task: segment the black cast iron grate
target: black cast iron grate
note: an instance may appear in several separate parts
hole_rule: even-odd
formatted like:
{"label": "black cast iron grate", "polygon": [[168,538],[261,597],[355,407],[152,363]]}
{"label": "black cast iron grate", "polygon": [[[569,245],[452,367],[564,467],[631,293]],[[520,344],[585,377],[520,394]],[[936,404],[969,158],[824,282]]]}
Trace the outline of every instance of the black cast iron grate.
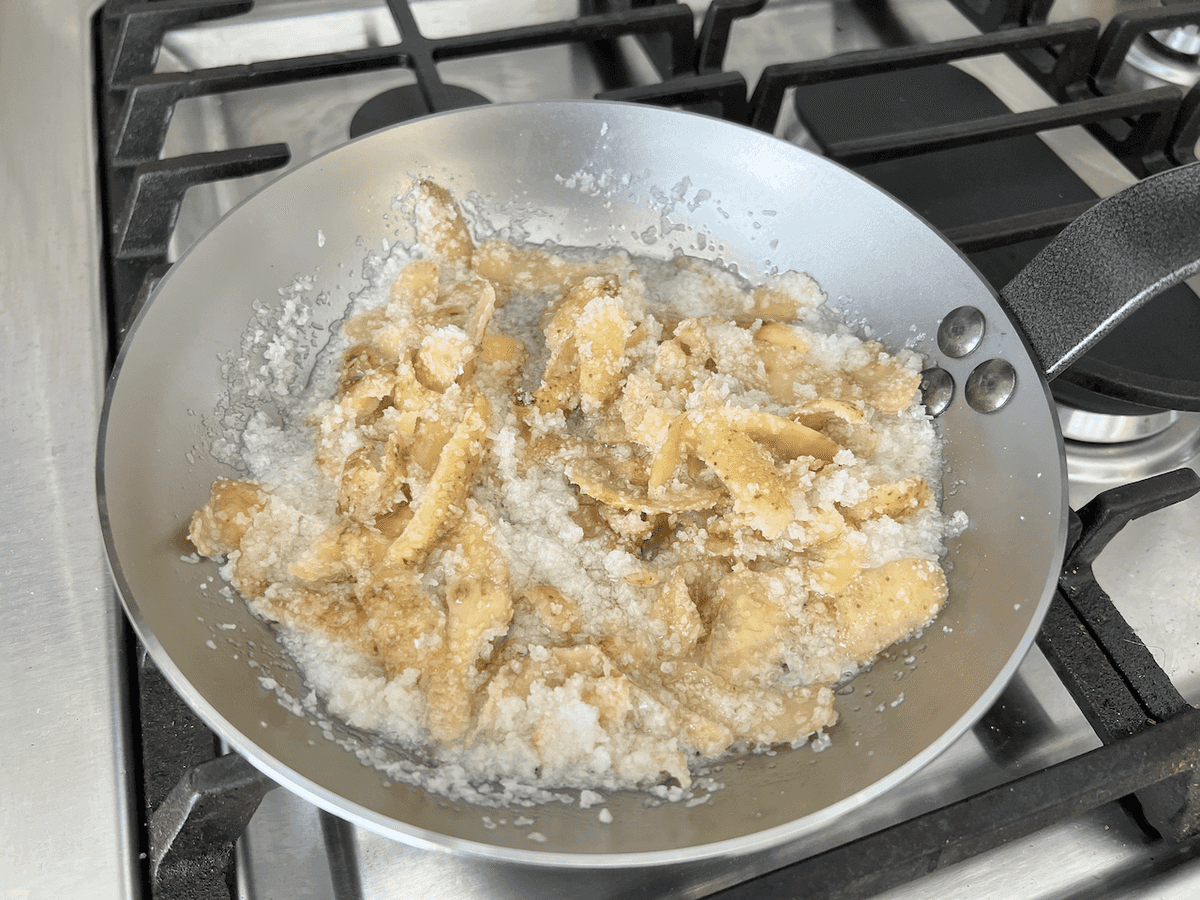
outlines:
{"label": "black cast iron grate", "polygon": [[[161,277],[171,235],[185,191],[196,185],[275,170],[290,162],[288,147],[273,144],[160,159],[175,106],[180,100],[386,69],[408,70],[417,78],[418,113],[447,111],[476,100],[442,81],[437,65],[441,61],[563,44],[583,45],[603,58],[611,42],[626,35],[639,38],[663,81],[659,93],[679,105],[722,109],[739,95],[744,108],[745,86],[740,76],[713,73],[697,76],[693,12],[683,3],[636,3],[624,9],[583,2],[582,14],[569,20],[429,40],[421,34],[407,0],[386,0],[402,40],[396,45],[176,73],[154,71],[165,32],[205,21],[237,15],[253,8],[250,0],[111,0],[96,18],[100,90],[98,101],[102,149],[102,189],[108,223],[106,256],[112,324],[119,340],[137,313],[137,300],[147,295],[146,280]],[[765,0],[717,0],[708,16],[705,33],[727,29],[731,20],[760,8]],[[620,76],[618,71],[606,71],[606,81]]]}
{"label": "black cast iron grate", "polygon": [[[602,68],[612,41],[626,35],[639,39],[662,80],[651,86],[625,87],[619,65],[604,72],[605,97],[684,107],[774,131],[789,98],[824,152],[886,185],[890,166],[1022,138],[1066,124],[1084,124],[1132,168],[1143,173],[1189,161],[1200,127],[1200,88],[1182,98],[1174,88],[1118,96],[1110,90],[1116,67],[1135,37],[1157,27],[1200,19],[1200,3],[1116,18],[1102,35],[1094,22],[1045,25],[1046,0],[953,0],[986,33],[965,41],[842,55],[828,60],[767,67],[751,94],[741,74],[722,71],[726,47],[739,19],[759,13],[767,0],[715,0],[694,37],[694,16],[684,4],[651,0],[583,0],[578,19],[432,41],[421,36],[405,0],[387,0],[404,45],[180,73],[155,73],[155,63],[167,30],[247,12],[253,0],[111,0],[96,18],[105,261],[113,348],[168,266],[167,246],[184,194],[192,186],[280,169],[291,160],[287,145],[270,144],[160,159],[172,111],[181,99],[372,70],[408,69],[417,75],[418,112],[444,110],[475,101],[440,80],[438,60],[570,42],[588,46]],[[1197,715],[1181,698],[1090,577],[1090,562],[1119,524],[1196,491],[1195,474],[1188,471],[1132,487],[1080,511],[1079,535],[1039,642],[1107,745],[1089,754],[734,888],[721,895],[863,897],[1117,798],[1137,794],[1148,826],[1172,841],[1198,832]],[[143,651],[136,666],[148,896],[226,898],[234,895],[232,847],[271,783],[237,756],[220,756],[218,742],[167,685]],[[829,86],[941,68],[948,60],[1007,53],[1061,103],[1033,114],[974,115],[952,122],[899,122],[879,135],[838,135],[838,122],[823,122],[819,92]],[[1006,254],[1056,233],[1095,200],[1084,196],[1064,204],[951,223],[943,229],[988,272],[986,253]]]}

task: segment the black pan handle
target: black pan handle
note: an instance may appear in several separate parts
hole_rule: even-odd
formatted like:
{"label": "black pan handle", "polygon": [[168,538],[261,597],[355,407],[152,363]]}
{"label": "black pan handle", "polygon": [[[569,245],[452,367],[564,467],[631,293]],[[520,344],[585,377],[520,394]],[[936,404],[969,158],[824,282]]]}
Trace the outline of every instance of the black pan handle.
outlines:
{"label": "black pan handle", "polygon": [[1080,216],[1035,257],[1001,292],[1002,300],[1023,329],[1037,359],[1048,378],[1053,379],[1140,306],[1161,291],[1200,271],[1200,163],[1193,163],[1148,178],[1105,199]]}

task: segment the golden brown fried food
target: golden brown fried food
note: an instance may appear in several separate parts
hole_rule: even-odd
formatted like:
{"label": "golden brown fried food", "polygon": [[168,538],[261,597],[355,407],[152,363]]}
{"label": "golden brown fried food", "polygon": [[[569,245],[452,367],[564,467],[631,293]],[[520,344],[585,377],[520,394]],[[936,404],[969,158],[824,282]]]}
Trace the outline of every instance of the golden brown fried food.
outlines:
{"label": "golden brown fried food", "polygon": [[[677,290],[707,295],[713,313],[684,316],[650,306],[646,281],[625,256],[585,263],[491,239],[476,246],[463,214],[445,189],[425,180],[408,197],[425,257],[404,265],[379,306],[349,318],[335,393],[309,416],[318,481],[286,495],[253,481],[218,480],[188,533],[200,554],[225,558],[232,583],[266,616],[346,643],[421,699],[410,708],[412,733],[430,736],[440,750],[494,758],[515,770],[530,764],[550,780],[690,781],[688,754],[719,755],[734,742],[796,742],[836,721],[829,681],[929,621],[946,599],[945,579],[936,561],[908,556],[881,561],[876,535],[937,508],[923,475],[862,467],[913,406],[918,368],[873,344],[813,331],[800,321],[824,302],[824,292],[805,274],[785,273],[752,290],[709,264],[684,258],[664,265]],[[519,302],[540,304],[540,335],[524,333],[504,316]]]}

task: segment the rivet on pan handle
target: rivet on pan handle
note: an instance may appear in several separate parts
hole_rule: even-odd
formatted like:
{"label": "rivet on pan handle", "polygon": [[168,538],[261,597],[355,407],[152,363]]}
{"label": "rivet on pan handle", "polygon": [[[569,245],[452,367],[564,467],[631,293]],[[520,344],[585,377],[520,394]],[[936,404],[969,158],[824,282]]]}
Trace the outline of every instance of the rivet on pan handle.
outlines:
{"label": "rivet on pan handle", "polygon": [[1200,271],[1200,163],[1194,163],[1150,177],[1106,199],[1085,212],[1032,260],[1001,292],[1002,300],[1021,326],[1046,377],[1053,379],[1136,309],[1158,293]]}

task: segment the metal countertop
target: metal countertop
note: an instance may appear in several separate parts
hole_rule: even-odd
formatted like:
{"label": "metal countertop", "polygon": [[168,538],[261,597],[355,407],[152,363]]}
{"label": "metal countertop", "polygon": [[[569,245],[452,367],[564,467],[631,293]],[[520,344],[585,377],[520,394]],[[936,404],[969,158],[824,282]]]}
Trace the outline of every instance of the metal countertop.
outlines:
{"label": "metal countertop", "polygon": [[125,777],[130,765],[122,729],[120,660],[112,652],[122,617],[104,562],[95,502],[94,446],[104,384],[105,346],[100,297],[90,50],[90,3],[82,0],[29,0],[0,4],[0,205],[6,215],[0,249],[0,470],[6,483],[0,543],[0,724],[0,897],[127,897],[137,890],[132,820]]}

